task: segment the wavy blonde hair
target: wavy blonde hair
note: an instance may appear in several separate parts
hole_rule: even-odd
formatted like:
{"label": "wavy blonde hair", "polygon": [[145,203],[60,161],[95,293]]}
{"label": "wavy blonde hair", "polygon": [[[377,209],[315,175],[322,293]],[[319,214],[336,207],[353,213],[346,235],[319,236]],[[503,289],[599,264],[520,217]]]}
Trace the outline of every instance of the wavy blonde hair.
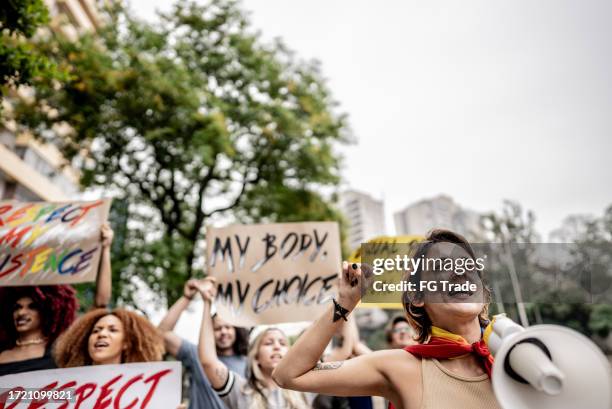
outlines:
{"label": "wavy blonde hair", "polygon": [[[424,306],[420,307],[415,306],[414,303],[422,300],[423,294],[419,291],[412,291],[406,290],[402,296],[402,301],[407,318],[409,323],[416,333],[414,338],[418,343],[428,343],[431,333],[432,322],[426,311]],[[455,244],[461,247],[474,259],[476,258],[474,251],[468,241],[460,234],[444,229],[434,229],[429,232],[425,240],[417,244],[412,257],[416,259],[426,255],[430,248],[437,243],[450,243]],[[489,323],[488,312],[489,304],[491,297],[491,289],[485,284],[483,287],[485,305],[478,316],[481,327],[485,327]],[[420,267],[414,272],[408,272],[404,280],[417,283],[421,280],[422,267]],[[480,277],[484,284],[484,280],[482,276]]]}
{"label": "wavy blonde hair", "polygon": [[125,338],[124,336],[125,349],[122,354],[121,363],[160,361],[164,354],[163,338],[154,326],[144,317],[134,312],[123,309],[117,309],[110,311],[103,309],[94,309],[79,318],[57,339],[54,350],[54,355],[57,366],[63,368],[89,365],[93,363],[88,351],[88,339],[96,323],[103,317],[110,315],[117,317],[123,323]]}
{"label": "wavy blonde hair", "polygon": [[[270,327],[258,334],[250,344],[247,356],[247,389],[242,392],[251,395],[249,409],[268,409],[267,397],[268,391],[263,384],[264,376],[258,363],[257,358],[258,352],[264,337],[268,332],[275,331],[279,332],[287,339],[286,334],[278,328]],[[286,409],[308,409],[311,407],[308,403],[303,393],[286,389],[282,389],[282,394],[286,404]]]}

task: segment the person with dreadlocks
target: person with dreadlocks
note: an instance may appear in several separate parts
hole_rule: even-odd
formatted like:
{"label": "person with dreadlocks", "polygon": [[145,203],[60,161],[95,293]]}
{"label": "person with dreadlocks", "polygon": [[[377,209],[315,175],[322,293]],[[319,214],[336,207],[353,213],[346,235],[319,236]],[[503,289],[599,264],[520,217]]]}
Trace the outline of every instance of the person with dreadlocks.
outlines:
{"label": "person with dreadlocks", "polygon": [[[45,286],[0,287],[0,356],[0,376],[30,371],[57,368],[51,353],[55,341],[74,321],[78,307],[75,290],[70,285],[51,285]],[[101,237],[102,253],[96,287],[95,307],[104,307],[109,302],[111,294],[111,278],[110,247],[113,237],[113,231],[107,223],[101,227]]]}
{"label": "person with dreadlocks", "polygon": [[274,382],[271,376],[273,370],[287,352],[289,344],[288,338],[280,329],[271,327],[263,330],[249,343],[247,358],[247,369],[246,378],[241,374],[230,370],[219,358],[216,351],[211,312],[211,305],[216,295],[215,278],[207,278],[198,284],[198,289],[204,300],[204,308],[198,348],[201,362],[208,379],[223,401],[228,409],[305,409],[310,408],[315,395],[279,388]]}
{"label": "person with dreadlocks", "polygon": [[[477,291],[470,293],[454,291],[430,293],[413,291],[408,285],[401,298],[409,322],[415,330],[419,344],[397,349],[378,351],[345,361],[318,363],[319,357],[340,324],[359,302],[371,272],[369,267],[344,262],[338,289],[338,297],[322,316],[302,335],[273,371],[272,377],[282,387],[300,391],[307,391],[344,396],[365,395],[384,396],[396,409],[499,409],[490,380],[493,359],[483,338],[488,322],[487,315],[490,292],[482,283],[481,271],[477,269],[459,274],[457,268],[449,272],[419,265],[409,273],[408,282],[415,282],[444,279],[456,283],[469,281],[477,284]],[[428,234],[426,240],[417,247],[415,259],[423,258],[452,260],[454,266],[459,266],[459,261],[476,260],[475,254],[469,243],[460,235],[447,230],[434,230]]]}

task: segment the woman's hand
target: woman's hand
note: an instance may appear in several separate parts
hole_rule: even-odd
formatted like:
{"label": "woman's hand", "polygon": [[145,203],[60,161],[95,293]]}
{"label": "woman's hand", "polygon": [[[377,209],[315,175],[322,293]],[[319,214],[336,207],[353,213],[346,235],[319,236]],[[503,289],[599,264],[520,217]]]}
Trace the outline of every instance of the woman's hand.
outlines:
{"label": "woman's hand", "polygon": [[350,311],[354,309],[356,305],[360,302],[362,296],[367,286],[367,282],[371,275],[369,267],[367,265],[358,263],[349,263],[344,261],[342,265],[342,271],[338,287],[338,303],[344,308]]}
{"label": "woman's hand", "polygon": [[196,294],[198,291],[198,280],[194,279],[191,279],[184,283],[183,296],[189,300],[193,300],[193,298]]}
{"label": "woman's hand", "polygon": [[212,303],[214,300],[217,294],[216,282],[216,278],[212,277],[206,277],[205,279],[197,281],[195,285],[204,300]]}
{"label": "woman's hand", "polygon": [[101,225],[100,233],[101,231],[101,239],[102,247],[104,248],[108,248],[111,246],[114,236],[114,231],[113,231],[108,223],[105,223]]}

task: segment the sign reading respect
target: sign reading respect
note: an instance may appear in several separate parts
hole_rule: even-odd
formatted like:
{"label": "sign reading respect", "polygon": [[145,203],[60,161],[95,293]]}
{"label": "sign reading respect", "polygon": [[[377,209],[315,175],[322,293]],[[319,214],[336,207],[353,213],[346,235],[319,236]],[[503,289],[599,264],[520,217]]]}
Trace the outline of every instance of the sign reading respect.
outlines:
{"label": "sign reading respect", "polygon": [[122,408],[145,409],[174,409],[179,405],[181,396],[181,362],[151,362],[114,365],[101,365],[29,372],[0,377],[0,409],[24,409],[28,408],[71,409]]}
{"label": "sign reading respect", "polygon": [[76,283],[94,281],[97,275],[101,253],[100,231],[101,225],[107,220],[111,200],[98,200],[91,202],[51,203],[43,202],[23,203],[12,201],[0,201],[0,286],[13,286]]}

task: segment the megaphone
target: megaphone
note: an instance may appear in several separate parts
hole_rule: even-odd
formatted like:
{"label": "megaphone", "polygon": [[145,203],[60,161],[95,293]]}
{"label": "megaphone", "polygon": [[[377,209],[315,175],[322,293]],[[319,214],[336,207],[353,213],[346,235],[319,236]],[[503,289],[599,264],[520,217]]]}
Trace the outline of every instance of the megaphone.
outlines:
{"label": "megaphone", "polygon": [[612,409],[612,370],[607,359],[593,342],[581,334],[565,327],[554,325],[540,325],[524,328],[502,314],[495,316],[491,329],[485,333],[485,339],[491,352],[495,357],[492,373],[493,389],[499,403],[504,409]]}

